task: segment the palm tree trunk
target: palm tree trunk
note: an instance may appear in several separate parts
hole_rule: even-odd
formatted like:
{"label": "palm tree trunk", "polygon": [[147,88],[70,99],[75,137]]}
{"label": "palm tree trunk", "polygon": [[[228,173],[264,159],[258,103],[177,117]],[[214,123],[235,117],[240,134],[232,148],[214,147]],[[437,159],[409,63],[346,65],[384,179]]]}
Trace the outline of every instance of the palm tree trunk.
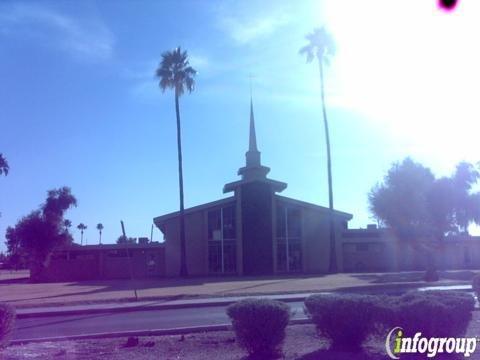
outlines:
{"label": "palm tree trunk", "polygon": [[179,95],[177,90],[175,90],[175,108],[176,112],[177,132],[178,161],[179,184],[180,210],[180,245],[181,249],[180,258],[180,276],[184,277],[188,276],[187,268],[186,263],[186,248],[185,231],[184,208],[183,174],[182,159],[181,136],[180,114],[179,103]]}
{"label": "palm tree trunk", "polygon": [[99,235],[99,243],[101,246],[101,241],[102,233],[100,230]]}
{"label": "palm tree trunk", "polygon": [[333,196],[332,175],[331,162],[331,158],[330,141],[328,124],[325,101],[324,88],[324,79],[323,72],[322,59],[318,58],[319,66],[321,89],[322,110],[323,114],[324,125],[326,141],[327,155],[328,188],[329,194],[329,231],[330,249],[329,273],[335,273],[338,271],[337,267],[336,244],[335,234]]}

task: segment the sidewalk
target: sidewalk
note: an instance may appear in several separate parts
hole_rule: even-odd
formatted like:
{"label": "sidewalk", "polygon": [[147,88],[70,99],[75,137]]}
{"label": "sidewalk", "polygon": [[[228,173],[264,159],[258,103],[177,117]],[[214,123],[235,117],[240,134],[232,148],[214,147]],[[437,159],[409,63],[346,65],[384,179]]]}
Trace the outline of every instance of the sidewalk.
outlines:
{"label": "sidewalk", "polygon": [[[99,313],[120,312],[173,309],[197,307],[220,306],[225,306],[238,301],[247,297],[252,298],[267,298],[287,302],[297,302],[302,301],[309,296],[315,294],[323,294],[335,292],[345,292],[348,290],[342,290],[334,289],[330,291],[300,293],[263,295],[257,295],[199,298],[191,299],[138,301],[128,302],[95,304],[73,305],[50,307],[43,307],[23,308],[17,309],[17,318],[27,318],[49,316],[74,315]],[[425,284],[415,283],[408,283],[404,284],[392,284],[374,285],[350,288],[347,292],[364,293],[398,293],[414,289],[430,289],[442,288],[442,284],[437,283],[431,286],[425,286]],[[472,286],[465,284],[454,285],[450,283],[443,283],[446,287],[456,290],[469,290]]]}

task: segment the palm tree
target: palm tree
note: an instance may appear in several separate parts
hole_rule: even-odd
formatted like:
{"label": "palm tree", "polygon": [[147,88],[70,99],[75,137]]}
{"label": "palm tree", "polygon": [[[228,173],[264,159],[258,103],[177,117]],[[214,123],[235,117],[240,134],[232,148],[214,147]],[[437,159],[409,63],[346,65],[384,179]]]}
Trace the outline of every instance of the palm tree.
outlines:
{"label": "palm tree", "polygon": [[87,228],[87,226],[82,223],[80,223],[77,227],[81,232],[81,246],[83,243],[83,238],[84,230],[88,229]]}
{"label": "palm tree", "polygon": [[178,162],[179,184],[180,212],[180,241],[181,249],[180,260],[181,264],[180,269],[180,276],[187,276],[186,255],[185,230],[184,211],[183,175],[182,160],[181,135],[179,97],[183,95],[186,89],[190,94],[193,90],[195,85],[194,78],[196,72],[189,64],[187,51],[182,51],[179,47],[171,51],[167,51],[162,54],[162,59],[156,71],[156,75],[159,80],[159,85],[163,93],[167,89],[173,89],[175,97],[176,123],[177,127],[177,140]]}
{"label": "palm tree", "polygon": [[102,223],[98,223],[96,227],[96,228],[99,232],[99,244],[101,244],[102,231],[104,228],[103,224]]}
{"label": "palm tree", "polygon": [[67,232],[72,225],[72,222],[68,219],[64,219],[63,224],[65,232],[66,230]]}
{"label": "palm tree", "polygon": [[307,34],[306,37],[308,44],[301,48],[299,52],[302,55],[306,55],[306,59],[309,64],[316,58],[318,62],[320,78],[322,108],[326,141],[327,155],[328,188],[329,192],[329,219],[330,257],[329,272],[333,273],[337,272],[337,267],[335,243],[335,235],[333,197],[330,141],[328,124],[325,101],[324,80],[324,75],[323,64],[328,65],[331,57],[335,55],[335,44],[330,34],[323,28],[316,28],[311,34]]}
{"label": "palm tree", "polygon": [[6,159],[3,155],[4,154],[0,153],[0,175],[4,174],[7,175],[8,175],[9,167],[8,163]]}

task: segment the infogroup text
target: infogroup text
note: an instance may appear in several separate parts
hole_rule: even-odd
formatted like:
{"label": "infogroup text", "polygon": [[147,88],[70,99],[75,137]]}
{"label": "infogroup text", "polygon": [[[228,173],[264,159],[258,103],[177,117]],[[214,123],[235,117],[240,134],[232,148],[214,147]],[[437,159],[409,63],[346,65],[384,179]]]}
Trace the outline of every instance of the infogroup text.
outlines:
{"label": "infogroup text", "polygon": [[477,338],[473,337],[472,338],[432,337],[429,338],[423,337],[421,332],[417,332],[413,337],[405,337],[403,329],[400,327],[395,327],[388,333],[385,344],[387,353],[391,359],[400,359],[400,354],[426,354],[427,358],[432,358],[441,353],[445,353],[452,354],[452,353],[461,354],[465,357],[469,357],[475,351],[477,344]]}

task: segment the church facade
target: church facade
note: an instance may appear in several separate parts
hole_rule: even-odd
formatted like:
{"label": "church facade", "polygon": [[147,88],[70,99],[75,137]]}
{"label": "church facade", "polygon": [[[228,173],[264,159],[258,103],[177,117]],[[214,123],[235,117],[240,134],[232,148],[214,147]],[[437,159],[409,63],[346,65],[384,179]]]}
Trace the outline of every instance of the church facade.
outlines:
{"label": "church facade", "polygon": [[[266,275],[296,273],[327,273],[330,259],[329,230],[329,209],[324,207],[279,195],[288,184],[267,178],[270,169],[261,163],[261,155],[257,147],[253,107],[251,103],[250,110],[249,146],[246,155],[246,164],[237,171],[242,179],[226,184],[222,191],[232,196],[190,208],[185,210],[186,258],[188,273],[193,276],[229,275]],[[179,211],[154,218],[154,222],[164,235],[165,241],[165,276],[177,276],[180,268]],[[334,225],[337,241],[336,252],[338,267],[342,268],[342,248],[340,242],[341,235],[347,228],[352,215],[341,211],[334,211]]]}

